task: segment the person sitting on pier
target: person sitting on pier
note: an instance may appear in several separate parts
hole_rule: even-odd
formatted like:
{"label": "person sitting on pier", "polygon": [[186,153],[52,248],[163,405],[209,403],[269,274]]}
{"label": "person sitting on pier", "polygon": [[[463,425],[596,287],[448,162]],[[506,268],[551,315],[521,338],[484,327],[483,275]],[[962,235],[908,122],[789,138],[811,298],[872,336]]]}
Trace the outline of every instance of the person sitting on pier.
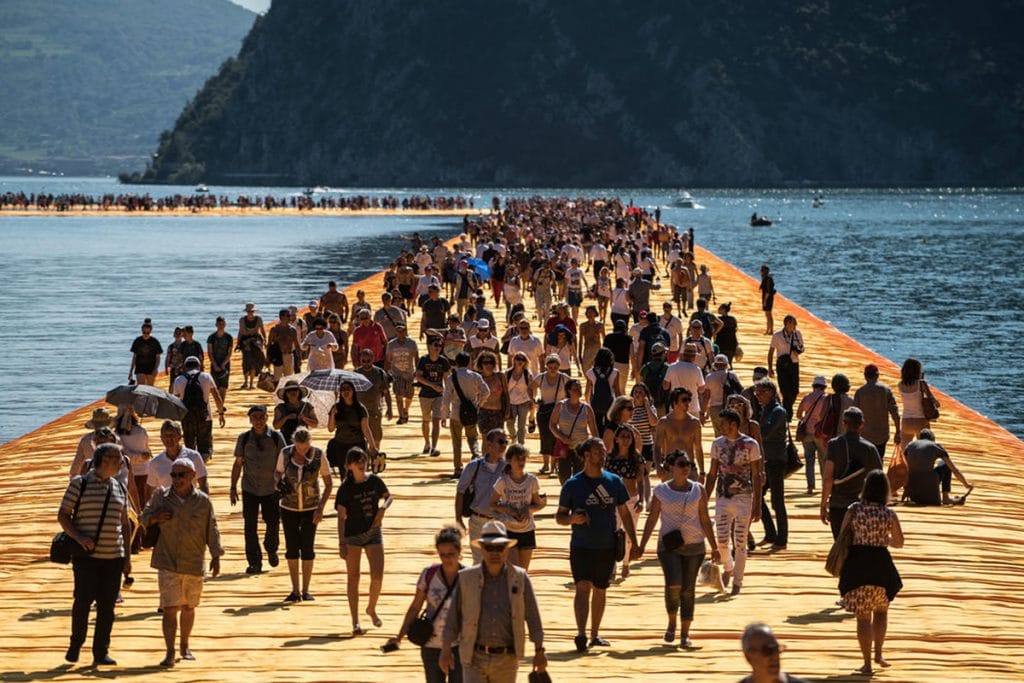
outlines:
{"label": "person sitting on pier", "polygon": [[[905,446],[904,453],[908,468],[908,482],[906,486],[907,497],[915,503],[923,505],[963,505],[974,487],[966,479],[953,462],[949,454],[944,447],[936,442],[934,433],[929,429],[923,429],[918,433],[918,438]],[[963,496],[951,497],[951,480],[954,475],[968,490]],[[943,462],[936,467],[934,462],[940,458]],[[941,500],[938,494],[941,484]]]}

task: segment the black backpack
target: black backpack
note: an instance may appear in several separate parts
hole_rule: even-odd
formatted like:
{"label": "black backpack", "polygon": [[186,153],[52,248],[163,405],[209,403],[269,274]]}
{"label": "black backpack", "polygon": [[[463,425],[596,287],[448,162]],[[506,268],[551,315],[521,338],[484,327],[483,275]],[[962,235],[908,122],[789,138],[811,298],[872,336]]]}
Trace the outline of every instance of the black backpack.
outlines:
{"label": "black backpack", "polygon": [[734,395],[742,395],[743,387],[738,377],[731,371],[727,371],[727,373],[723,383],[723,400],[727,401],[729,396]]}
{"label": "black backpack", "polygon": [[200,372],[188,373],[185,376],[186,383],[183,393],[182,400],[189,413],[198,414],[206,414],[208,407],[200,381]]}
{"label": "black backpack", "polygon": [[597,414],[603,416],[611,406],[614,398],[610,383],[611,369],[604,370],[594,367],[593,370],[595,378],[591,403],[591,406]]}

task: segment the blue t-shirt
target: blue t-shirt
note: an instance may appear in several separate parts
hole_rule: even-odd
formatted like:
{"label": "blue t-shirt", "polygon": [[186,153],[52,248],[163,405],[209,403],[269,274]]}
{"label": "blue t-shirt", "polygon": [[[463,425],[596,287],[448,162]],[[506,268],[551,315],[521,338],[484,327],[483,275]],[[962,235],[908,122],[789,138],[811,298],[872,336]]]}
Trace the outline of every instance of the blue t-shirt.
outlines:
{"label": "blue t-shirt", "polygon": [[629,501],[629,494],[622,480],[618,475],[603,471],[600,478],[594,479],[586,476],[584,472],[579,472],[566,481],[562,488],[558,505],[568,509],[571,513],[580,509],[585,509],[590,519],[589,524],[572,526],[570,549],[595,550],[606,550],[614,548],[615,543],[614,532],[616,527],[615,518],[615,508]]}

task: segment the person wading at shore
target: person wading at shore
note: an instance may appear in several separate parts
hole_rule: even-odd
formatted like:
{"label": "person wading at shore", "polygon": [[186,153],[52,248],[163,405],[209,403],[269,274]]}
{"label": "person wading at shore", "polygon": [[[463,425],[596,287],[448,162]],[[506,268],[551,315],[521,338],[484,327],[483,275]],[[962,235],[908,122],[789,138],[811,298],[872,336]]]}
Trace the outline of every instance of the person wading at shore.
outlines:
{"label": "person wading at shore", "polygon": [[163,352],[163,348],[158,340],[151,336],[153,326],[150,318],[146,318],[142,323],[140,336],[136,337],[131,346],[132,359],[128,376],[129,384],[136,383],[144,385],[153,385],[159,366],[160,357]]}

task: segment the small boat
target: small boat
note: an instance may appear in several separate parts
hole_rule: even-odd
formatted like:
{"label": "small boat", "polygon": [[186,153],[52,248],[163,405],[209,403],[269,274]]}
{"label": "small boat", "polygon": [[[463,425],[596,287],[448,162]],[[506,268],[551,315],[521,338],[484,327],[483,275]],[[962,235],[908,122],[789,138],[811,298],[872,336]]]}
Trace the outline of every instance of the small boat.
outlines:
{"label": "small boat", "polygon": [[816,195],[813,199],[812,204],[812,208],[820,208],[824,205],[824,201],[823,197]]}
{"label": "small boat", "polygon": [[196,187],[194,191],[196,192],[194,193],[207,193],[209,192],[209,188],[205,185],[201,184]]}
{"label": "small boat", "polygon": [[671,205],[677,208],[689,208],[691,209],[704,208],[698,204],[690,193],[684,190],[681,190]]}
{"label": "small boat", "polygon": [[750,227],[760,227],[771,226],[773,223],[771,219],[765,216],[760,216],[755,212],[750,219]]}

